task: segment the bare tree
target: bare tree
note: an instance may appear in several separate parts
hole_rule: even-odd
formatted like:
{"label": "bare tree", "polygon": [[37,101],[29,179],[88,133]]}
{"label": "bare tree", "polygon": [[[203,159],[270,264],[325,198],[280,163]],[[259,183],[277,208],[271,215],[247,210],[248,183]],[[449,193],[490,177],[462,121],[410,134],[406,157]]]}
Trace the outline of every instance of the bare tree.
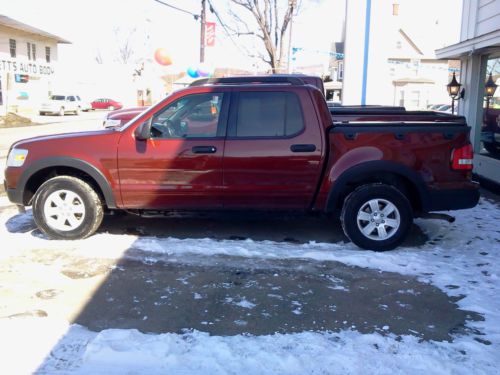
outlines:
{"label": "bare tree", "polygon": [[[278,72],[284,69],[284,61],[288,55],[287,36],[287,30],[288,30],[295,12],[298,8],[297,4],[297,0],[229,0],[231,5],[228,13],[234,22],[232,26],[222,24],[224,28],[229,29],[237,36],[250,35],[257,37],[263,44],[265,53],[257,53],[257,56],[265,62],[270,65],[272,72]],[[246,10],[240,14],[236,9]],[[249,22],[254,23],[254,25],[249,25]]]}
{"label": "bare tree", "polygon": [[130,63],[134,54],[134,49],[132,48],[133,42],[133,37],[137,30],[136,28],[130,29],[126,35],[122,35],[120,28],[114,28],[115,37],[117,42],[117,54],[116,59],[119,63],[126,64]]}
{"label": "bare tree", "polygon": [[102,54],[100,48],[97,48],[95,52],[95,57],[94,55],[95,61],[99,64],[103,64],[103,59]]}

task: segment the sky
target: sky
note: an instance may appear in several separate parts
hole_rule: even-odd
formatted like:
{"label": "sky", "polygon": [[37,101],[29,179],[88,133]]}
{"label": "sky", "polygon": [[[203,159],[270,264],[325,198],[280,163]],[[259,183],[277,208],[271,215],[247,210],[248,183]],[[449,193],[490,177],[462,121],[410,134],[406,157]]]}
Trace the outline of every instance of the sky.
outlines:
{"label": "sky", "polygon": [[[154,52],[157,48],[164,48],[171,56],[174,65],[164,69],[172,71],[184,70],[189,66],[198,64],[199,58],[199,22],[189,15],[159,4],[152,0],[94,0],[78,1],[56,0],[20,0],[16,1],[0,0],[2,14],[52,33],[71,41],[72,45],[59,45],[59,61],[69,62],[73,69],[88,70],[89,64],[93,64],[99,51],[104,63],[112,62],[116,58],[118,41],[129,38],[132,43],[136,61],[141,57],[152,60]],[[329,51],[332,40],[340,38],[343,13],[343,0],[303,0],[300,12],[293,25],[293,46],[306,47],[312,50],[320,50]],[[247,57],[242,49],[235,46],[234,41],[251,50],[256,41],[249,37],[234,37],[232,41],[226,36],[221,27],[217,26],[216,33],[216,47],[206,49],[206,61],[213,66],[239,67],[250,69],[255,68],[259,61]],[[200,0],[166,0],[166,2],[197,14],[201,10]],[[211,0],[215,8],[222,16],[227,8],[227,0]],[[304,57],[304,63],[316,62],[319,58],[326,59],[325,55],[321,56],[316,53],[312,53]],[[208,21],[216,21],[215,16],[207,11]]]}

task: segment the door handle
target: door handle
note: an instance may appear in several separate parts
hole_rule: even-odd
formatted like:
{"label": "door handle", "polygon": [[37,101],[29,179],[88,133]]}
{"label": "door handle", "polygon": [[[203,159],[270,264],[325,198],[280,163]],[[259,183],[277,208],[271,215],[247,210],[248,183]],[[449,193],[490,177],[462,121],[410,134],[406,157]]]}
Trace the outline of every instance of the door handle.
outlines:
{"label": "door handle", "polygon": [[192,147],[192,152],[196,154],[211,154],[216,152],[217,150],[215,146],[196,146]]}
{"label": "door handle", "polygon": [[291,145],[290,148],[292,152],[312,152],[316,151],[316,146],[313,144],[293,144],[295,145]]}

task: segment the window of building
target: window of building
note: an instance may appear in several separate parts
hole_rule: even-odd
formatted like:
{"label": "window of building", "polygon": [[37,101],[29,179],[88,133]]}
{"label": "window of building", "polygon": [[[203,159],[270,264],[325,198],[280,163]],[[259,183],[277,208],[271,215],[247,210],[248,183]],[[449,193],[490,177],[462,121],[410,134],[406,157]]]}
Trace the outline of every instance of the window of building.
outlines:
{"label": "window of building", "polygon": [[300,103],[297,97],[294,93],[286,92],[243,92],[239,94],[239,98],[236,127],[230,129],[230,136],[243,137],[281,137],[290,136],[299,133],[304,127],[304,123]]}
{"label": "window of building", "polygon": [[51,62],[51,48],[47,46],[46,48],[45,46],[45,52],[46,62],[49,63]]}
{"label": "window of building", "polygon": [[399,101],[399,106],[404,107],[405,105],[405,92],[404,90],[400,90]]}
{"label": "window of building", "polygon": [[420,104],[420,91],[416,90],[415,91],[411,91],[410,96],[409,104],[412,109],[416,109],[419,108]]}
{"label": "window of building", "polygon": [[3,101],[2,88],[2,81],[0,77],[0,105],[3,105]]}
{"label": "window of building", "polygon": [[28,60],[31,60],[31,43],[29,42],[27,42],[27,54]]}
{"label": "window of building", "polygon": [[33,43],[31,44],[32,48],[32,58],[35,62],[36,60],[36,45]]}
{"label": "window of building", "polygon": [[392,4],[392,12],[393,16],[398,16],[399,14],[399,4],[396,2]]}
{"label": "window of building", "polygon": [[208,93],[191,95],[182,98],[169,105],[153,117],[151,128],[151,137],[158,139],[198,138],[205,138],[216,137],[219,124],[219,120],[224,94],[220,93]]}
{"label": "window of building", "polygon": [[484,94],[482,121],[480,133],[481,144],[480,153],[491,157],[500,160],[500,89],[493,85],[500,85],[500,55],[489,56],[486,62],[486,70],[484,74],[480,79],[484,81],[483,96]]}
{"label": "window of building", "polygon": [[11,58],[16,58],[16,40],[13,39],[9,39],[10,54]]}
{"label": "window of building", "polygon": [[339,81],[343,80],[344,64],[343,62],[339,62],[338,79]]}

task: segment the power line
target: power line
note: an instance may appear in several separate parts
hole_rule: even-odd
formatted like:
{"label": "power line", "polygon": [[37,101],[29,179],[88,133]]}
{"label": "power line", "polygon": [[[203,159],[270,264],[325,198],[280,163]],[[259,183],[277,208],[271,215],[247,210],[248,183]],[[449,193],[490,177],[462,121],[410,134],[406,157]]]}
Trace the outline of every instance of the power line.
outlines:
{"label": "power line", "polygon": [[225,33],[229,38],[231,41],[237,48],[240,52],[241,53],[245,55],[248,55],[248,53],[242,50],[240,46],[238,44],[233,38],[233,37],[225,24],[214,7],[211,1],[212,0],[208,0],[210,10],[216,17],[223,29]]}
{"label": "power line", "polygon": [[191,12],[172,5],[164,2],[160,0],[152,0],[154,1],[161,4],[171,8],[179,11],[190,15],[194,17],[195,20],[198,20],[200,17],[200,15]]}

